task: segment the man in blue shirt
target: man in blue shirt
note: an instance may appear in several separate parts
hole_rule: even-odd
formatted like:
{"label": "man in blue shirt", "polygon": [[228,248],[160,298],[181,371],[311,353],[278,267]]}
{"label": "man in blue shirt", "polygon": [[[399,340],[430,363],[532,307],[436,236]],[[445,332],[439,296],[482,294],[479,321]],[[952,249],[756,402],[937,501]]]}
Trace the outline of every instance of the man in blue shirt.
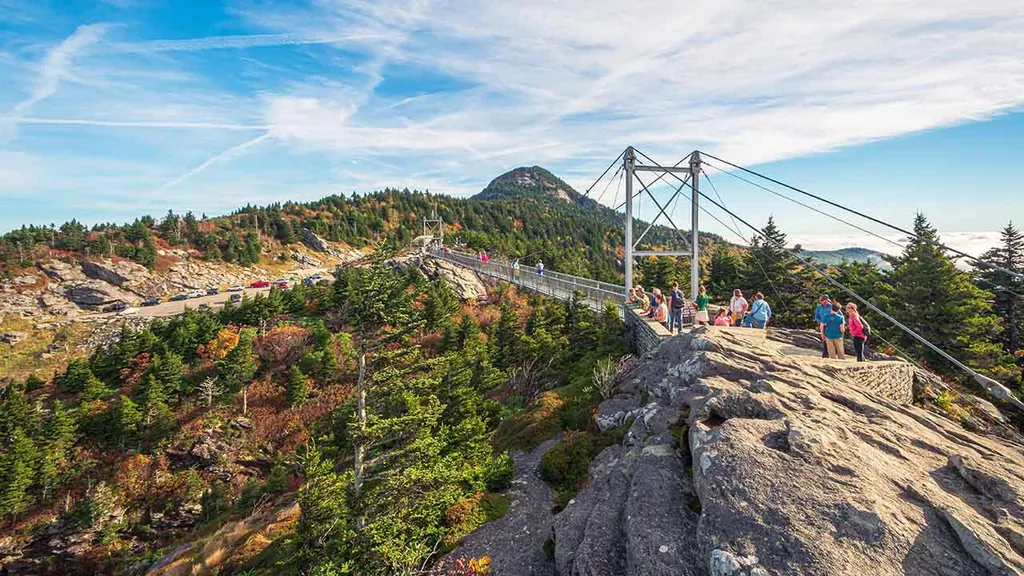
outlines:
{"label": "man in blue shirt", "polygon": [[821,331],[822,338],[827,344],[829,354],[829,358],[844,360],[845,356],[844,345],[845,319],[838,304],[833,304],[829,315],[822,324]]}
{"label": "man in blue shirt", "polygon": [[[827,318],[832,312],[832,303],[828,295],[821,295],[818,301],[818,305],[815,310],[815,319],[818,324],[820,333],[822,333],[824,323]],[[823,335],[821,339],[822,345],[822,358],[829,358],[829,353],[826,339]]]}

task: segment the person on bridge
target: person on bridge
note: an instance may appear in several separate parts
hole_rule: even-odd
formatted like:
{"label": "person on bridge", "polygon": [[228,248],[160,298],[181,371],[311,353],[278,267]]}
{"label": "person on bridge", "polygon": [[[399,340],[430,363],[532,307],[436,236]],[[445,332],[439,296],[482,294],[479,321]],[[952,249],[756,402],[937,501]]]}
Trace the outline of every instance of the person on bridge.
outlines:
{"label": "person on bridge", "polygon": [[536,265],[536,272],[538,277],[542,277],[544,272],[544,264],[542,260],[538,260],[537,264]]}
{"label": "person on bridge", "polygon": [[845,359],[844,338],[846,323],[845,318],[838,303],[832,303],[831,312],[822,325],[821,330],[822,337],[826,340],[829,354],[829,358],[843,360]]}
{"label": "person on bridge", "polygon": [[709,322],[708,306],[709,300],[705,287],[701,286],[698,294],[693,304],[696,311],[694,322],[695,326],[700,325],[707,326]]}
{"label": "person on bridge", "polygon": [[514,280],[518,280],[520,276],[520,263],[518,257],[512,261],[511,267]]}
{"label": "person on bridge", "polygon": [[824,335],[823,329],[825,321],[832,312],[832,302],[828,295],[819,296],[818,305],[815,310],[815,319],[819,327],[819,331],[822,335],[821,339],[822,345],[822,358],[829,358],[829,351],[827,341]]}
{"label": "person on bridge", "polygon": [[750,305],[749,311],[743,320],[743,327],[752,327],[760,329],[766,329],[770,320],[772,313],[770,306],[764,298],[763,294],[759,292],[754,295],[753,304]]}
{"label": "person on bridge", "polygon": [[679,287],[678,282],[674,282],[670,294],[670,304],[668,324],[668,329],[670,333],[675,329],[681,334],[682,328],[682,314],[686,304],[685,297]]}
{"label": "person on bridge", "polygon": [[490,259],[486,252],[482,250],[480,253],[480,261],[484,263],[488,263]]}
{"label": "person on bridge", "polygon": [[733,324],[736,326],[740,326],[741,322],[745,315],[748,308],[748,302],[743,296],[742,290],[738,289],[733,290],[733,295],[730,301],[729,308]]}
{"label": "person on bridge", "polygon": [[849,302],[846,306],[846,314],[848,321],[849,331],[853,339],[854,349],[855,349],[858,362],[865,362],[864,354],[867,335],[865,328],[865,324],[858,311],[857,304],[853,302]]}

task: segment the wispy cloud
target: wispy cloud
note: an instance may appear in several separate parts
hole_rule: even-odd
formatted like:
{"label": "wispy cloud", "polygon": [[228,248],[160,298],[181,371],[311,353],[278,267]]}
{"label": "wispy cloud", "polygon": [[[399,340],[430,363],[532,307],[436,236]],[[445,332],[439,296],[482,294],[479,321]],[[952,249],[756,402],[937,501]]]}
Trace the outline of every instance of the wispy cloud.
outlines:
{"label": "wispy cloud", "polygon": [[269,131],[257,137],[231,147],[209,158],[201,164],[157,188],[156,192],[162,192],[177,186],[183,182],[201,173],[212,166],[232,160],[242,155],[248,150],[271,138],[271,134]]}
{"label": "wispy cloud", "polygon": [[280,34],[227,35],[175,40],[157,40],[138,42],[111,43],[102,47],[105,52],[116,54],[163,52],[182,52],[227,49],[241,49],[269,47],[311,45],[322,44],[342,44],[383,40],[382,36],[374,34],[358,34],[308,35],[285,33]]}
{"label": "wispy cloud", "polygon": [[270,126],[260,125],[228,123],[172,121],[167,122],[139,120],[109,120],[78,118],[49,118],[27,117],[16,118],[12,116],[4,117],[0,116],[0,122],[17,119],[21,124],[40,125],[108,127],[117,128],[150,128],[198,130],[248,131],[267,130]]}
{"label": "wispy cloud", "polygon": [[95,44],[103,35],[109,26],[102,24],[91,24],[78,27],[73,34],[49,51],[39,67],[38,74],[29,96],[15,105],[10,115],[16,118],[26,115],[36,104],[54,94],[57,90],[62,80],[69,75],[72,60],[77,53]]}

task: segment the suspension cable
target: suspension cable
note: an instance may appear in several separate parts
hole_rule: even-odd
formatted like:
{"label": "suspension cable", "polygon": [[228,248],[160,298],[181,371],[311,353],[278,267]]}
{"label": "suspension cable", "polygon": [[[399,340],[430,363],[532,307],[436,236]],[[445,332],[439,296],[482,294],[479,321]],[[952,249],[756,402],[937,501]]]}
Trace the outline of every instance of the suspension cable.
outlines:
{"label": "suspension cable", "polygon": [[587,197],[591,191],[604,177],[608,172],[622,157],[626,153],[624,148],[619,154],[609,165],[602,173],[594,183],[589,187],[585,191],[583,196]]}
{"label": "suspension cable", "polygon": [[[801,206],[881,240],[898,247],[902,250],[906,250],[906,245],[859,226],[848,221],[814,207],[767,187],[719,167],[710,162],[703,162],[709,166],[725,174]],[[975,277],[975,280],[987,285],[995,290],[1005,292],[1019,298],[1024,298],[1024,296],[1010,289],[980,277]],[[706,178],[708,173],[704,172]]]}
{"label": "suspension cable", "polygon": [[[780,249],[788,253],[818,274],[831,284],[842,290],[884,318],[916,340],[941,356],[955,366],[969,375],[991,395],[1012,405],[1024,413],[1024,403],[1013,394],[1010,390],[1000,383],[975,371],[908,327],[855,292],[812,263],[769,238],[759,229],[726,208],[702,192],[697,192],[699,196],[710,202],[752,230],[756,235],[760,236]],[[683,180],[673,172],[668,173],[680,180]]]}
{"label": "suspension cable", "polygon": [[[749,174],[753,175],[830,205],[912,237],[918,238],[917,234],[864,213],[844,206],[820,196],[790,185],[739,165],[735,164],[699,150],[699,153]],[[1020,273],[1003,267],[940,243],[936,243],[942,248],[960,256],[996,269],[1009,274],[1016,278],[1024,276]]]}

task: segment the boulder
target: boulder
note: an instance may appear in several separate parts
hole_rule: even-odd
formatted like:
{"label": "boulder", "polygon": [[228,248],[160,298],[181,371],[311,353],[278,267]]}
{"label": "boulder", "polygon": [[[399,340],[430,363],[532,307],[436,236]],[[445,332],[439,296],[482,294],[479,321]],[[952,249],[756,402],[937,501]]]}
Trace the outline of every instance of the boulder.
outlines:
{"label": "boulder", "polygon": [[412,257],[408,259],[408,264],[417,264],[424,275],[431,279],[441,278],[447,282],[454,290],[460,299],[464,301],[477,301],[486,297],[487,291],[485,286],[475,271],[461,267],[448,261],[431,258],[424,258]]}
{"label": "boulder", "polygon": [[60,261],[54,260],[39,265],[43,272],[52,279],[61,282],[66,282],[83,281],[87,279],[80,267]]}
{"label": "boulder", "polygon": [[149,279],[150,273],[146,268],[136,263],[125,260],[114,261],[107,259],[92,261],[83,261],[81,265],[82,271],[87,278],[101,280],[119,287],[129,288],[134,285],[144,282]]}
{"label": "boulder", "polygon": [[307,228],[300,228],[299,235],[303,243],[311,249],[318,252],[325,253],[330,253],[333,251],[331,245],[324,239]]}
{"label": "boulder", "polygon": [[318,268],[324,265],[322,261],[307,255],[301,252],[292,250],[290,255],[293,260],[307,267]]}
{"label": "boulder", "polygon": [[16,345],[27,337],[27,333],[23,332],[4,332],[0,334],[0,342],[11,345]]}
{"label": "boulder", "polygon": [[[621,444],[604,449],[591,463],[589,483],[553,521],[554,559],[559,574],[596,576],[665,574],[731,576],[855,574],[890,575],[1024,575],[1024,446],[1017,438],[975,433],[938,414],[888,399],[875,380],[897,373],[897,362],[842,363],[792,351],[793,343],[761,338],[753,330],[705,330],[669,339],[631,370],[619,385],[622,394],[605,401],[596,413],[605,427],[633,418],[633,423]],[[668,430],[674,416],[685,420],[683,436]],[[491,556],[498,565],[501,549]],[[493,574],[518,574],[513,569]]]}
{"label": "boulder", "polygon": [[66,286],[66,297],[71,301],[79,305],[96,306],[118,301],[131,301],[135,299],[135,295],[124,291],[102,280],[88,280],[84,282],[74,283]]}

